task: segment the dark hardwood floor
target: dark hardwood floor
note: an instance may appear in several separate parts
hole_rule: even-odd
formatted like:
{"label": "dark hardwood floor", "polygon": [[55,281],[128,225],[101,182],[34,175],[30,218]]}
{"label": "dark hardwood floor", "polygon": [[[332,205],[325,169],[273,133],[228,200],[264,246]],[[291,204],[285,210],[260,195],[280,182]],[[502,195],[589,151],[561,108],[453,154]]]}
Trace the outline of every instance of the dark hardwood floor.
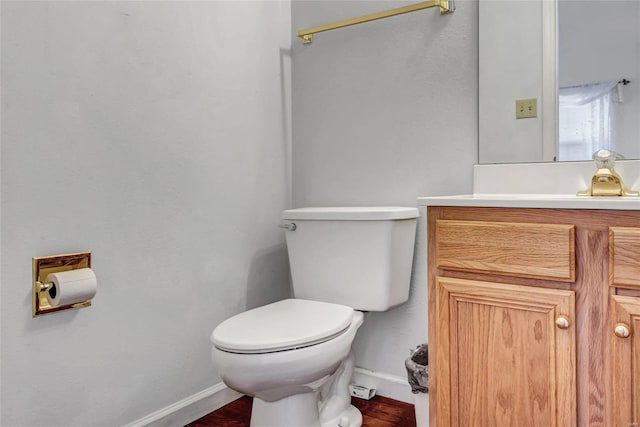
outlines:
{"label": "dark hardwood floor", "polygon": [[[379,396],[368,401],[352,397],[352,404],[360,410],[363,416],[363,422],[362,427],[416,427],[414,405]],[[252,399],[245,396],[190,424],[185,427],[249,427]],[[295,426],[280,426],[284,427],[297,427]]]}

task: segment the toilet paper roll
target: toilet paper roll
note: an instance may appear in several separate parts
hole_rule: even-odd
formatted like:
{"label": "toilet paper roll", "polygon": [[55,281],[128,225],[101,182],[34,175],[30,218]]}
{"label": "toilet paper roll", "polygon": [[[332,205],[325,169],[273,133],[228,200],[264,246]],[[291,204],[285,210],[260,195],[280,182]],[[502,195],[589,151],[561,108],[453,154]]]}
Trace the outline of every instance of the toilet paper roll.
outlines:
{"label": "toilet paper roll", "polygon": [[89,268],[83,268],[74,270],[52,273],[47,276],[45,281],[52,284],[47,293],[47,300],[52,307],[64,306],[86,301],[92,299],[95,295],[97,291],[97,281],[94,272]]}

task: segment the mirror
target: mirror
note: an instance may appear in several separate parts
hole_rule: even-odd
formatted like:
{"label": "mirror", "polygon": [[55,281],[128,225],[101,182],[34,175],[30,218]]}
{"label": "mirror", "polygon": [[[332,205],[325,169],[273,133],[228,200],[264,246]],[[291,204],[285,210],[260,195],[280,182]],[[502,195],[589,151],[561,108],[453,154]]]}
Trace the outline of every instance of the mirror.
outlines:
{"label": "mirror", "polygon": [[[506,163],[554,161],[591,160],[591,154],[601,148],[611,149],[620,153],[627,159],[640,159],[640,2],[632,0],[479,0],[479,163]],[[535,100],[534,118],[517,118],[516,100]],[[528,101],[524,103],[527,109],[532,104]]]}

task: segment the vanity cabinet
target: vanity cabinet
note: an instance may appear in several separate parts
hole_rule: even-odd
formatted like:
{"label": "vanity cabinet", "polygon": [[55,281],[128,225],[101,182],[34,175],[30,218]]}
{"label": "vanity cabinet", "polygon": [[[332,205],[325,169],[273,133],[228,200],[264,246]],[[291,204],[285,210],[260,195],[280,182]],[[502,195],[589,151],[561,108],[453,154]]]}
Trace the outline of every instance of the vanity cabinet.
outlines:
{"label": "vanity cabinet", "polygon": [[427,210],[428,250],[430,398],[430,423],[432,427],[465,426],[581,426],[624,427],[640,425],[640,253],[640,211],[457,207],[430,206]]}

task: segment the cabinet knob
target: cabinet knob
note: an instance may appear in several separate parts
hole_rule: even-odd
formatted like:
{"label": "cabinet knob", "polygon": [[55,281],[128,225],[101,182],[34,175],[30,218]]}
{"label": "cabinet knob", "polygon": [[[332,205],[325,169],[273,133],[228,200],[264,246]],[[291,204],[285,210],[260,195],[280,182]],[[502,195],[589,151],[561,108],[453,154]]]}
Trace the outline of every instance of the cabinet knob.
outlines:
{"label": "cabinet knob", "polygon": [[570,321],[569,321],[568,317],[567,317],[563,315],[559,315],[555,321],[556,326],[560,329],[568,329],[570,325]]}
{"label": "cabinet knob", "polygon": [[614,333],[617,337],[622,338],[627,338],[629,337],[631,333],[629,325],[628,325],[624,323],[617,323],[614,327]]}

